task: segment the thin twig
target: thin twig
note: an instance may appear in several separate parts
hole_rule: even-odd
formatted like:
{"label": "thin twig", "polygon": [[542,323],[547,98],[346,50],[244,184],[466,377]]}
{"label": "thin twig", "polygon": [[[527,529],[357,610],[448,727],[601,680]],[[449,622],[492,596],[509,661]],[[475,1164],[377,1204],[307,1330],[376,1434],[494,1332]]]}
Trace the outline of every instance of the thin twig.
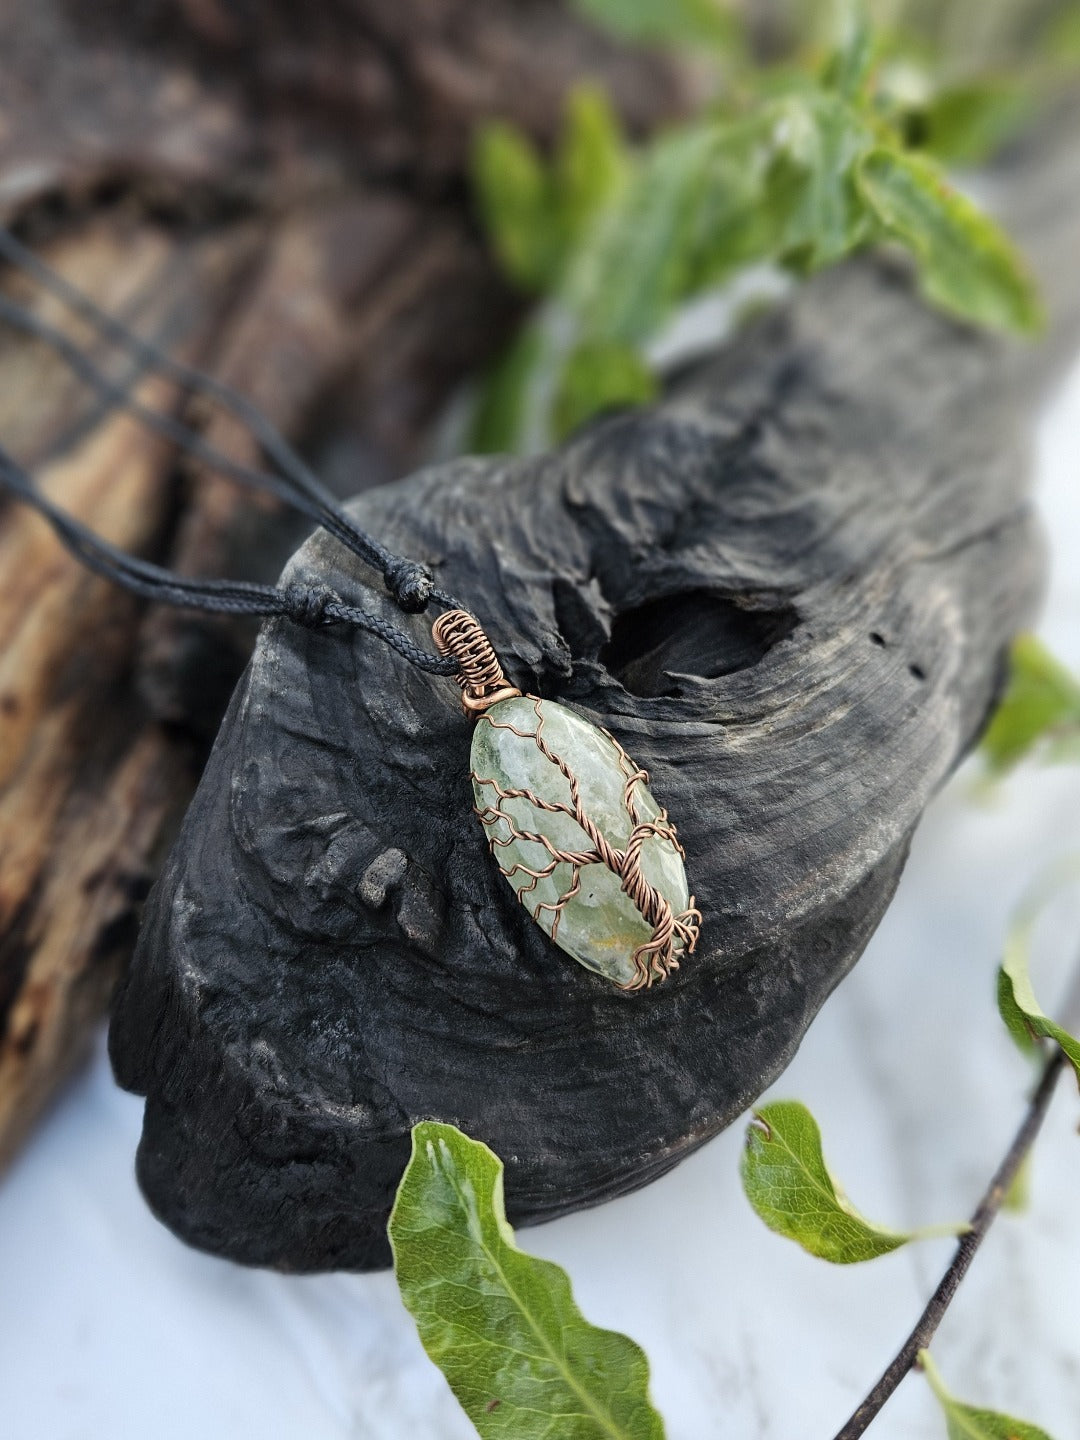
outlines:
{"label": "thin twig", "polygon": [[919,1352],[928,1346],[975,1255],[998,1213],[1020,1168],[1031,1149],[1045,1118],[1066,1059],[1062,1051],[1057,1048],[1047,1061],[1022,1123],[971,1219],[971,1228],[961,1238],[953,1259],[919,1320],[906,1341],[877,1383],[836,1435],[833,1440],[855,1440],[862,1435],[915,1364]]}

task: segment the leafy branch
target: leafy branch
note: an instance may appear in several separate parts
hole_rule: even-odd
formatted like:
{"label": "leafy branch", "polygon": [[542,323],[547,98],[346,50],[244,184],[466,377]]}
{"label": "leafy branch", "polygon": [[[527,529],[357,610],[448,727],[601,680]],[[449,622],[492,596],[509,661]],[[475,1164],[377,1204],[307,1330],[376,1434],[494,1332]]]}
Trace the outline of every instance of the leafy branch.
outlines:
{"label": "leafy branch", "polygon": [[[904,1379],[919,1364],[985,1237],[1003,1205],[1039,1133],[1065,1063],[1064,1052],[1056,1049],[1044,1066],[1040,1080],[1020,1126],[973,1215],[968,1229],[961,1237],[953,1259],[915,1326],[876,1384],[835,1436],[835,1440],[854,1440],[863,1434]],[[1027,1426],[1031,1436],[1041,1433]]]}
{"label": "leafy branch", "polygon": [[924,1350],[919,1353],[916,1363],[924,1373],[945,1415],[949,1440],[1051,1440],[1046,1432],[1035,1426],[1009,1416],[961,1403],[948,1390],[929,1352]]}
{"label": "leafy branch", "polygon": [[[998,1005],[1002,1020],[1023,1053],[1040,1061],[1040,1077],[1021,1124],[967,1225],[954,1227],[960,1238],[954,1257],[912,1331],[871,1391],[837,1434],[834,1440],[858,1440],[912,1369],[925,1368],[940,1400],[944,1392],[927,1365],[925,1352],[994,1220],[1013,1195],[1046,1115],[1061,1073],[1071,1065],[1080,1083],[1080,1042],[1069,1031],[1080,1011],[1080,970],[1077,974],[1076,991],[1065,1004],[1066,1025],[1053,1022],[1039,1006],[1029,975],[1030,948],[1035,922],[1057,890],[1080,879],[1080,860],[1057,866],[1022,900],[1008,934],[998,982]],[[817,1126],[808,1110],[792,1102],[775,1102],[758,1110],[749,1129],[743,1164],[744,1191],[757,1212],[769,1227],[796,1241],[811,1253],[842,1264],[871,1259],[928,1233],[897,1234],[873,1225],[853,1210],[825,1168]],[[1025,1429],[964,1428],[950,1419],[950,1434],[1023,1437]],[[1036,1440],[1044,1433],[1026,1426],[1028,1440]],[[1053,1050],[1046,1059],[1041,1041],[1053,1041]],[[773,1178],[778,1167],[784,1178],[778,1186]],[[994,1420],[992,1412],[978,1411],[981,1416]]]}
{"label": "leafy branch", "polygon": [[[651,350],[679,307],[763,263],[805,277],[860,250],[886,242],[908,250],[927,300],[966,321],[1031,335],[1043,319],[1035,287],[1009,238],[948,180],[939,160],[916,150],[910,103],[897,96],[895,67],[882,62],[882,41],[855,11],[825,62],[753,73],[700,117],[639,147],[628,145],[602,92],[582,89],[570,101],[564,132],[552,159],[546,162],[524,134],[501,122],[486,126],[477,136],[474,172],[480,211],[507,275],[540,303],[478,396],[469,439],[474,449],[540,450],[605,408],[648,401],[659,387]],[[732,24],[709,0],[681,0],[676,6],[589,0],[590,11],[619,11],[631,34],[648,35],[666,24],[679,36],[717,23],[716,46]],[[922,136],[955,137],[991,125],[985,110],[972,94],[954,119],[923,123]]]}
{"label": "leafy branch", "polygon": [[[414,1127],[412,1156],[399,1188],[389,1227],[399,1288],[430,1358],[438,1365],[483,1440],[663,1440],[664,1426],[648,1395],[648,1359],[628,1337],[592,1326],[580,1312],[563,1269],[519,1251],[504,1214],[502,1162],[485,1146],[446,1124],[423,1122]],[[923,1370],[943,1408],[951,1440],[1049,1440],[1045,1433],[1026,1422],[961,1403],[948,1393],[927,1349],[991,1225],[1013,1196],[1064,1069],[1072,1063],[1080,1080],[1080,1043],[1058,1026],[1049,1057],[1040,1050],[1041,1073],[1021,1124],[968,1223],[900,1234],[874,1225],[854,1210],[825,1167],[817,1125],[805,1107],[789,1101],[762,1106],[749,1128],[742,1175],[749,1200],[766,1223],[813,1254],[838,1264],[869,1260],[930,1234],[959,1234],[956,1253],[918,1321],[883,1374],[834,1439],[858,1440],[909,1373]],[[1026,925],[1008,962],[1028,1019],[1041,1016],[1027,977]],[[1002,1011],[1014,1034],[1016,1018]]]}
{"label": "leafy branch", "polygon": [[740,1167],[744,1190],[754,1210],[769,1228],[801,1245],[807,1252],[836,1264],[852,1264],[874,1259],[916,1240],[964,1233],[969,1227],[964,1224],[926,1227],[912,1232],[896,1232],[870,1222],[854,1208],[829,1171],[824,1160],[819,1129],[810,1111],[798,1101],[776,1101],[755,1109]]}

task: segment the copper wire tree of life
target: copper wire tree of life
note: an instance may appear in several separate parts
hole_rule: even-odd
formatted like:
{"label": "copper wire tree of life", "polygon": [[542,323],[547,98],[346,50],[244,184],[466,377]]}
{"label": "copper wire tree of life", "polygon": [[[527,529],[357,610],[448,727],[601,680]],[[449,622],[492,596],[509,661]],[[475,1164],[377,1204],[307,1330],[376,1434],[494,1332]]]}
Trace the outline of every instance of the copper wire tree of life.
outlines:
{"label": "copper wire tree of life", "polygon": [[[590,816],[582,799],[580,779],[566,760],[550,745],[544,735],[545,717],[541,698],[530,696],[537,719],[536,731],[523,730],[485,710],[476,721],[533,741],[545,759],[561,773],[569,787],[569,802],[545,799],[528,788],[505,788],[492,778],[470,773],[474,785],[491,788],[494,802],[474,808],[487,832],[492,853],[521,841],[541,846],[551,858],[537,869],[520,860],[504,871],[508,881],[519,875],[529,876],[528,882],[516,888],[518,898],[537,922],[550,912],[550,937],[555,940],[567,904],[581,892],[583,868],[599,864],[613,873],[653,934],[636,948],[631,958],[635,975],[621,988],[632,991],[650,987],[679,967],[679,953],[692,953],[697,941],[701,916],[691,895],[687,908],[678,914],[642,871],[642,847],[652,837],[668,842],[684,860],[685,854],[665,809],[652,818],[642,817],[639,810],[639,788],[648,784],[648,773],[636,765],[609,731],[596,727],[614,748],[625,780],[621,799],[632,828],[624,847],[613,845]],[[580,828],[587,845],[579,849],[561,848],[546,834],[523,828],[508,806],[520,801],[540,811],[567,816]],[[569,867],[569,880],[556,901],[540,901],[531,909],[529,900],[542,880],[553,877],[561,865]]]}

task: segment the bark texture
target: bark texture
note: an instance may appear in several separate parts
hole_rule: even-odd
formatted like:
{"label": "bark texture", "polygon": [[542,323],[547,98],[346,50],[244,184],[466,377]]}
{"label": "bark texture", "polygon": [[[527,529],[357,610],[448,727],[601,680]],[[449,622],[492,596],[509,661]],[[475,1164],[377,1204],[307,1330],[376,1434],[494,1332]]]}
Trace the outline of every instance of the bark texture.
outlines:
{"label": "bark texture", "polygon": [[[469,736],[450,683],[422,675],[368,636],[313,634],[279,621],[264,627],[180,836],[150,902],[137,954],[115,1012],[110,1045],[120,1083],[148,1097],[137,1173],[152,1207],[185,1240],[240,1261],[299,1270],[386,1265],[385,1221],[416,1119],[437,1116],[490,1143],[506,1162],[508,1211],[516,1224],[542,1220],[646,1184],[728,1124],[783,1069],[824,998],[856,961],[890,899],[923,808],[978,735],[1000,687],[1006,642],[1033,615],[1042,557],[1027,493],[1029,426],[1054,347],[1034,352],[955,325],[921,305],[902,266],[865,260],[824,276],[677,384],[658,409],[601,421],[555,453],[532,461],[468,460],[432,468],[355,501],[356,516],[397,550],[425,560],[480,617],[518,686],[566,701],[609,728],[643,766],[678,826],[703,921],[699,951],[662,987],[630,996],[572,963],[530,921],[489,859],[467,783]],[[1061,335],[1076,337],[1075,220],[1077,154],[1069,148],[1013,170],[1010,208],[1047,280]],[[316,535],[292,559],[286,574],[371,598],[370,579],[332,540]]]}

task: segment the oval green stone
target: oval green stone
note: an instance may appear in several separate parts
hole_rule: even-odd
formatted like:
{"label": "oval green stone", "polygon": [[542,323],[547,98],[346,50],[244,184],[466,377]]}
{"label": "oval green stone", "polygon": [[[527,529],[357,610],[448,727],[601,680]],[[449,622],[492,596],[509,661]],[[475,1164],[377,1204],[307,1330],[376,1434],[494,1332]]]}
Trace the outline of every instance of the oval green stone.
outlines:
{"label": "oval green stone", "polygon": [[[635,824],[624,798],[628,780],[636,768],[610,736],[572,711],[552,701],[523,696],[497,702],[477,719],[471,753],[475,800],[499,867],[537,923],[576,961],[622,986],[634,979],[633,953],[652,936],[652,927],[621,887],[621,877],[601,862],[581,864],[574,894],[574,864],[556,860],[540,836],[558,851],[584,853],[594,849],[593,843],[573,814],[545,809],[520,791],[545,802],[574,808],[570,782],[557,762],[561,761],[577,779],[583,811],[613,848],[624,850]],[[687,909],[689,900],[684,864],[677,847],[666,837],[649,835],[641,847],[641,868],[646,880],[668,900],[676,916]],[[643,780],[638,780],[630,791],[639,822],[655,820],[662,812]],[[544,754],[536,738],[539,731],[551,758]]]}

